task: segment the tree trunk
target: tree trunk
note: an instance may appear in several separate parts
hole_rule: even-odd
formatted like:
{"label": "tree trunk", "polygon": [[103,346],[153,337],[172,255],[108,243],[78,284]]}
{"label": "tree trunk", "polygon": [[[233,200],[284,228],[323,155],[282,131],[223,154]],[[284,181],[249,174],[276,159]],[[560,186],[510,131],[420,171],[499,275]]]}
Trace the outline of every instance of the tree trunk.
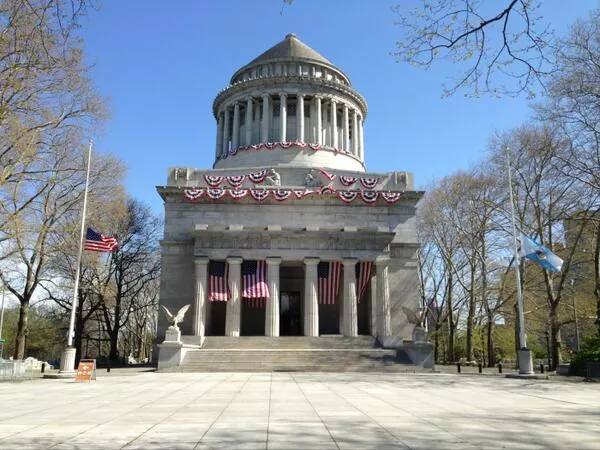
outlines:
{"label": "tree trunk", "polygon": [[119,359],[118,345],[118,341],[119,329],[118,330],[116,323],[110,334],[110,344],[109,359],[115,361]]}
{"label": "tree trunk", "polygon": [[435,326],[434,347],[434,359],[435,363],[440,363],[439,345],[440,343],[439,337],[439,333],[441,326],[441,324],[436,320]]}
{"label": "tree trunk", "polygon": [[468,361],[474,361],[473,337],[473,333],[475,310],[475,266],[474,261],[471,266],[471,287],[469,295],[469,305],[467,321],[466,340],[466,356]]}
{"label": "tree trunk", "polygon": [[594,293],[596,300],[596,319],[597,331],[600,336],[600,223],[597,224],[596,233],[595,239],[596,239],[595,245],[594,262],[594,274],[595,286]]}
{"label": "tree trunk", "polygon": [[28,320],[29,306],[29,299],[25,299],[27,300],[22,301],[19,311],[19,318],[16,336],[15,346],[13,354],[13,358],[20,360],[24,359],[25,348],[25,344],[27,331]]}
{"label": "tree trunk", "polygon": [[492,313],[488,309],[487,318],[487,325],[486,329],[487,333],[487,339],[488,367],[493,367],[496,363],[494,343],[494,336],[493,332],[494,328],[493,317]]}
{"label": "tree trunk", "polygon": [[556,306],[552,305],[550,313],[550,340],[552,356],[552,364],[549,370],[556,370],[558,365],[561,361],[561,347],[560,326],[557,315]]}
{"label": "tree trunk", "polygon": [[[73,343],[76,350],[75,367],[77,367],[78,363],[82,356],[82,346],[84,329],[84,325],[83,314],[81,306],[81,302],[78,302],[78,306],[76,310],[76,316],[74,334],[74,341]],[[79,295],[79,299],[81,300],[81,295]]]}
{"label": "tree trunk", "polygon": [[446,298],[447,312],[448,330],[447,361],[455,362],[455,350],[454,346],[455,332],[455,328],[453,320],[452,290],[453,278],[450,264],[448,264],[448,283],[446,289]]}

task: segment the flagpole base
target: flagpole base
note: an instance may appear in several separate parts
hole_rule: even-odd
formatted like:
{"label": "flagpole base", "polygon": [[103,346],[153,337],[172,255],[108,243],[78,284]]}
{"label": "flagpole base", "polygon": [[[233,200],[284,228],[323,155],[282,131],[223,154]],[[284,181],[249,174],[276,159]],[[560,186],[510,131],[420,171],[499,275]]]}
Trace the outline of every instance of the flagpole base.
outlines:
{"label": "flagpole base", "polygon": [[519,375],[530,375],[534,374],[532,356],[531,350],[523,349],[518,351]]}
{"label": "flagpole base", "polygon": [[61,356],[60,369],[59,373],[68,376],[75,376],[75,365],[76,351],[75,347],[67,346],[63,351]]}

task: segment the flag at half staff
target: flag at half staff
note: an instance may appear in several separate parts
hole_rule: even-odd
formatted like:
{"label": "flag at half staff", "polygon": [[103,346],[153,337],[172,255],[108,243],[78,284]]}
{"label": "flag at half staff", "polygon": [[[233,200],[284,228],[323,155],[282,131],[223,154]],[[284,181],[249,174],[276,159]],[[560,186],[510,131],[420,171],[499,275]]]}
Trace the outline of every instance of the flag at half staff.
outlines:
{"label": "flag at half staff", "polygon": [[519,256],[535,262],[550,272],[558,272],[562,269],[563,260],[547,248],[521,233],[519,252]]}
{"label": "flag at half staff", "polygon": [[115,237],[107,237],[103,235],[88,227],[86,237],[84,244],[84,250],[99,252],[111,252],[117,247],[118,243]]}

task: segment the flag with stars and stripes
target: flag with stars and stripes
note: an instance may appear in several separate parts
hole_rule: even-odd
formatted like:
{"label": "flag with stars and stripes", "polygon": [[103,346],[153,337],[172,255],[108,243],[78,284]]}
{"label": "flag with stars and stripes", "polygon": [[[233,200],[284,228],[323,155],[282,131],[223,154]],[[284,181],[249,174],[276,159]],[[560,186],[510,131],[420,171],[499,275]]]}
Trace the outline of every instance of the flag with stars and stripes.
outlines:
{"label": "flag with stars and stripes", "polygon": [[356,266],[356,279],[357,301],[360,302],[362,297],[366,291],[371,274],[372,265],[372,261],[360,261]]}
{"label": "flag with stars and stripes", "polygon": [[230,297],[230,292],[228,284],[228,264],[223,261],[211,261],[209,265],[209,301],[227,301]]}
{"label": "flag with stars and stripes", "polygon": [[250,299],[265,298],[269,298],[269,291],[267,281],[267,269],[265,261],[244,261],[242,264],[242,280],[243,286],[242,293],[242,297]]}
{"label": "flag with stars and stripes", "polygon": [[342,265],[341,262],[319,262],[317,270],[318,280],[318,295],[320,304],[336,304],[337,300],[341,275],[341,269]]}

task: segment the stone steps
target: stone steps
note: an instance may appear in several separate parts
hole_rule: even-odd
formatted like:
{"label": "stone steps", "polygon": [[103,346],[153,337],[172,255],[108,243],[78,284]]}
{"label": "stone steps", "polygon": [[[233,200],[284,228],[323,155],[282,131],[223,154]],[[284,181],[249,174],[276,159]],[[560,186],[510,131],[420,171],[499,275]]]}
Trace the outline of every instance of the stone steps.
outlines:
{"label": "stone steps", "polygon": [[202,349],[189,349],[181,366],[173,370],[188,372],[219,371],[233,372],[237,371],[260,372],[290,371],[333,372],[422,372],[422,367],[411,364],[399,364],[396,350],[388,350],[377,348],[377,340],[370,336],[349,337],[337,336],[308,337],[302,336],[267,337],[259,336],[225,337],[221,336],[210,336],[205,338]]}
{"label": "stone steps", "polygon": [[293,336],[272,337],[258,336],[244,336],[238,337],[216,336],[207,336],[202,347],[204,349],[358,349],[356,348],[370,349],[376,347],[376,339],[371,336],[347,337],[336,335],[328,335],[319,337]]}

